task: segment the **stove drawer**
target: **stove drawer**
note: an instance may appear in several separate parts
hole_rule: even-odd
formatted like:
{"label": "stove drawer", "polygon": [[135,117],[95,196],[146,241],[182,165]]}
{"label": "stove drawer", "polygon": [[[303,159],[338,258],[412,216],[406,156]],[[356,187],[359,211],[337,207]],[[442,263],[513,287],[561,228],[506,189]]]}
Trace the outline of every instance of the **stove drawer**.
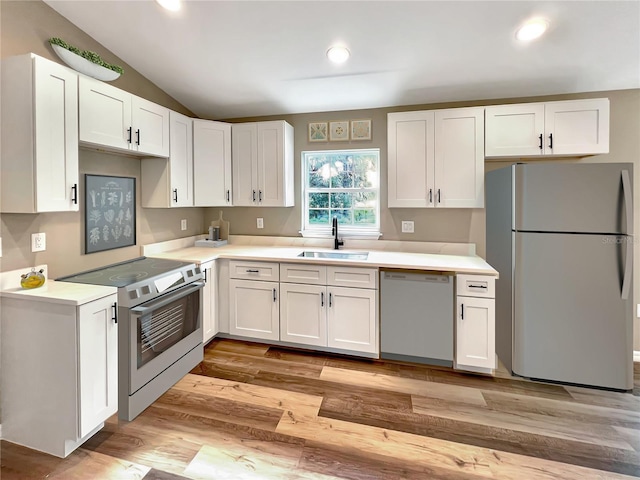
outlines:
{"label": "stove drawer", "polygon": [[238,279],[249,279],[279,282],[279,263],[244,261],[239,261],[231,260],[229,263],[229,278]]}

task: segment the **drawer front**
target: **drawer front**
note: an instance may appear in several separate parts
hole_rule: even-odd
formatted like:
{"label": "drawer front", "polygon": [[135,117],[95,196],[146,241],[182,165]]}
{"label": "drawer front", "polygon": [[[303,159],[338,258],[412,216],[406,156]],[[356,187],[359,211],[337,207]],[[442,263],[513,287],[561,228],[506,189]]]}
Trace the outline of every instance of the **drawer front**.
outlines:
{"label": "drawer front", "polygon": [[489,276],[460,274],[456,276],[457,282],[457,295],[477,297],[495,298],[495,277]]}
{"label": "drawer front", "polygon": [[327,275],[327,267],[322,265],[300,264],[280,264],[280,282],[320,285],[326,285]]}
{"label": "drawer front", "polygon": [[269,281],[279,281],[279,263],[258,262],[244,261],[235,261],[233,260],[229,262],[229,277],[237,279],[251,279]]}
{"label": "drawer front", "polygon": [[334,286],[360,288],[377,289],[378,269],[351,267],[327,266],[327,285]]}

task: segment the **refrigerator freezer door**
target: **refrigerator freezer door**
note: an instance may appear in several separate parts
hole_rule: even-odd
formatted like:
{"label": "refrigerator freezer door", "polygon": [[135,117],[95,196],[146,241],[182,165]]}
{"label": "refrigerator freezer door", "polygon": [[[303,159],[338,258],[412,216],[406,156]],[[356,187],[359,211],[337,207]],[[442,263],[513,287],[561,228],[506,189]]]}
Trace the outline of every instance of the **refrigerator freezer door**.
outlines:
{"label": "refrigerator freezer door", "polygon": [[619,389],[633,388],[632,305],[630,299],[624,299],[623,284],[630,281],[630,272],[625,272],[627,255],[632,255],[632,250],[626,247],[630,237],[620,236],[532,233],[516,232],[515,237],[516,261],[514,290],[513,372],[525,377]]}
{"label": "refrigerator freezer door", "polygon": [[633,178],[632,164],[520,164],[515,166],[515,229],[523,231],[603,233],[616,234],[633,234],[631,202],[624,201],[632,198],[631,190],[631,182],[623,182],[623,171],[628,171],[624,175]]}

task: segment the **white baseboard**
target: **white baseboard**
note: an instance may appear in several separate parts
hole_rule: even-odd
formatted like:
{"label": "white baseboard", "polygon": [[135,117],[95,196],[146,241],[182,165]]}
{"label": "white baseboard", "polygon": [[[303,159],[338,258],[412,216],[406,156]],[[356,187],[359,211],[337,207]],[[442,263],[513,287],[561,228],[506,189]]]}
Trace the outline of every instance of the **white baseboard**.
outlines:
{"label": "white baseboard", "polygon": [[634,362],[640,362],[640,351],[634,351],[634,357],[633,355]]}

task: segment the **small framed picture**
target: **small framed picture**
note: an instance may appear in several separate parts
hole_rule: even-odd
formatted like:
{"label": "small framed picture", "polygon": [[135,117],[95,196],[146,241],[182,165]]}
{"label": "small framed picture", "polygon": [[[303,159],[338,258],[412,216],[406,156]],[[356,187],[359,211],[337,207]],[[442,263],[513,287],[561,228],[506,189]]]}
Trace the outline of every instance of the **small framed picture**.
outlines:
{"label": "small framed picture", "polygon": [[329,127],[329,135],[330,141],[345,141],[349,140],[349,121],[338,121],[334,122],[330,122]]}
{"label": "small framed picture", "polygon": [[308,124],[308,138],[309,142],[323,142],[327,141],[328,137],[327,133],[328,131],[328,126],[327,122],[312,122]]}
{"label": "small framed picture", "polygon": [[372,137],[371,132],[371,119],[361,119],[359,120],[351,120],[351,140],[371,140]]}
{"label": "small framed picture", "polygon": [[135,178],[85,174],[85,254],[136,245],[136,219]]}

